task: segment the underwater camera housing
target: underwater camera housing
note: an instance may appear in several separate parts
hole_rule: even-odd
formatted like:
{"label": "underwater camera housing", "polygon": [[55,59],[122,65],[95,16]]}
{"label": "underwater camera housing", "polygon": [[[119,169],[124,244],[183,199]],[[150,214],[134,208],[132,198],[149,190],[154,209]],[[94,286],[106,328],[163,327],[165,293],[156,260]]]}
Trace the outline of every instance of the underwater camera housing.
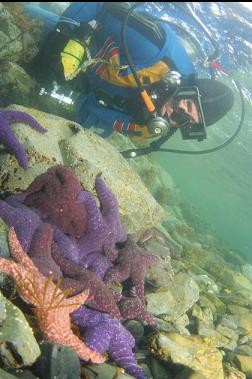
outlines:
{"label": "underwater camera housing", "polygon": [[41,87],[38,93],[38,95],[45,99],[48,99],[51,103],[56,105],[59,106],[66,111],[70,112],[74,112],[75,108],[76,101],[79,95],[79,93],[69,89],[67,89],[63,86],[58,85],[55,81],[53,84],[49,86]]}
{"label": "underwater camera housing", "polygon": [[207,138],[206,133],[206,126],[203,112],[201,104],[200,95],[199,91],[197,87],[180,87],[176,92],[174,96],[175,107],[176,113],[181,114],[184,112],[179,109],[179,104],[180,100],[193,100],[194,103],[197,109],[198,113],[200,117],[200,122],[198,123],[194,122],[191,118],[181,123],[179,127],[183,139],[196,139],[201,142],[203,139]]}

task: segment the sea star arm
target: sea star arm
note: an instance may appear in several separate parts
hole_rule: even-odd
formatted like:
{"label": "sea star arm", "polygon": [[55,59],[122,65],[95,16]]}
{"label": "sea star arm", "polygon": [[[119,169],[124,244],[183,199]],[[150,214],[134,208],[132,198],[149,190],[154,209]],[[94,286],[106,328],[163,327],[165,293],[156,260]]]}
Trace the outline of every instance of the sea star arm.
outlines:
{"label": "sea star arm", "polygon": [[107,231],[107,227],[102,217],[101,211],[97,205],[95,198],[89,193],[86,191],[82,191],[78,197],[78,201],[83,200],[85,204],[87,213],[88,222],[86,232],[84,236],[80,238],[78,242],[78,246],[80,251],[80,265],[81,263],[81,257],[86,255],[91,252],[98,251],[102,248],[103,244]]}
{"label": "sea star arm", "polygon": [[90,349],[78,336],[74,334],[71,328],[70,318],[69,314],[80,307],[84,303],[88,296],[88,292],[82,293],[72,298],[67,298],[67,293],[60,290],[59,286],[59,282],[55,285],[51,278],[47,278],[40,274],[29,257],[23,250],[18,240],[13,228],[10,228],[8,235],[11,252],[12,256],[19,262],[15,264],[3,258],[0,261],[0,269],[2,264],[8,262],[11,270],[14,270],[14,277],[20,294],[27,302],[35,305],[34,313],[37,317],[39,324],[45,338],[57,343],[71,347],[76,351],[80,358],[89,361],[96,363],[101,363],[106,360],[102,355]]}
{"label": "sea star arm", "polygon": [[93,328],[87,327],[87,328],[84,334],[85,343],[93,350],[94,350],[102,354],[103,353],[107,351],[109,351],[110,342],[113,335],[113,330],[108,328],[104,327],[105,323],[101,323],[94,327]]}
{"label": "sea star arm", "polygon": [[97,175],[95,185],[98,196],[101,203],[101,208],[102,214],[106,221],[112,231],[110,241],[114,244],[117,242],[122,242],[126,241],[127,237],[126,233],[122,224],[120,220],[118,200],[114,194],[106,185],[104,180],[101,175]]}
{"label": "sea star arm", "polygon": [[122,298],[117,305],[120,311],[122,317],[124,321],[130,319],[139,318],[145,320],[148,324],[152,326],[156,326],[156,322],[154,317],[149,313],[147,311],[143,303],[138,297],[135,293],[135,288],[134,290],[134,295],[128,298]]}
{"label": "sea star arm", "polygon": [[118,320],[111,319],[108,315],[97,311],[91,310],[85,307],[81,307],[72,315],[74,321],[79,327],[80,331],[84,338],[87,346],[92,349],[101,353],[107,351],[116,362],[117,364],[126,369],[128,373],[133,375],[138,379],[144,379],[145,377],[143,372],[137,364],[137,362],[132,351],[135,344],[135,341],[133,337],[121,324]]}
{"label": "sea star arm", "polygon": [[36,130],[42,133],[48,132],[47,131],[47,129],[43,128],[37,121],[36,119],[27,113],[26,112],[18,111],[12,111],[5,110],[7,117],[9,117],[10,118],[12,122],[20,122],[25,123],[29,125]]}
{"label": "sea star arm", "polygon": [[129,278],[130,274],[130,272],[129,267],[128,267],[125,265],[117,265],[116,267],[109,269],[105,275],[104,280],[105,283],[118,282],[122,282]]}
{"label": "sea star arm", "polygon": [[23,250],[21,245],[16,235],[15,231],[13,227],[11,227],[8,232],[8,237],[9,245],[12,257],[16,260],[15,261],[21,265],[23,265],[26,270],[31,273],[35,274],[40,275],[39,271],[34,265],[32,261],[28,256],[24,250]]}
{"label": "sea star arm", "polygon": [[79,251],[75,237],[71,237],[64,234],[58,227],[54,225],[54,233],[53,238],[57,245],[60,251],[61,256],[72,261],[73,262],[78,263],[79,261]]}
{"label": "sea star arm", "polygon": [[52,256],[52,249],[53,229],[51,225],[47,223],[41,223],[34,233],[31,245],[29,252],[29,255],[35,265],[43,275],[47,277],[53,275],[54,280],[63,275],[59,267],[55,262]]}
{"label": "sea star arm", "polygon": [[81,284],[81,281],[70,278],[62,278],[62,283],[61,281],[60,288],[63,290],[70,290],[71,292],[71,294],[79,293],[82,291],[83,291],[84,286],[82,282]]}
{"label": "sea star arm", "polygon": [[131,275],[131,280],[135,290],[136,295],[137,295],[144,305],[144,277],[145,275],[143,268],[142,269],[143,271],[134,269],[134,271],[132,268]]}
{"label": "sea star arm", "polygon": [[146,377],[140,366],[139,367],[132,351],[132,347],[128,344],[126,345],[123,340],[118,335],[116,343],[114,343],[111,347],[111,357],[115,360],[117,364],[125,369],[125,371],[137,379],[146,379]]}
{"label": "sea star arm", "polygon": [[56,242],[52,243],[51,252],[52,250],[52,256],[55,262],[60,268],[64,276],[68,276],[77,280],[83,273],[83,268],[74,262],[62,256],[60,252],[59,246],[55,243]]}
{"label": "sea star arm", "polygon": [[12,260],[11,260],[4,258],[1,257],[0,260],[0,272],[2,272],[8,275],[11,275],[15,280],[18,276],[18,264]]}
{"label": "sea star arm", "polygon": [[14,111],[7,111],[5,110],[0,112],[0,140],[16,157],[19,163],[24,169],[28,169],[29,166],[27,156],[25,150],[12,130],[10,126],[10,122],[23,122],[28,124],[41,133],[45,133],[47,130],[40,126],[38,122],[34,118],[28,114],[24,112]]}
{"label": "sea star arm", "polygon": [[110,191],[106,185],[104,180],[101,175],[96,176],[95,187],[100,201],[101,202],[102,210],[103,215],[106,216],[109,212],[110,214],[111,208],[119,207],[118,206],[118,202],[114,194]]}
{"label": "sea star arm", "polygon": [[90,305],[102,311],[107,312],[113,317],[120,318],[120,314],[113,296],[111,292],[99,277],[98,277],[92,272],[62,257],[57,249],[53,249],[53,256],[56,262],[59,266],[64,275],[69,276],[62,279],[62,284],[63,288],[71,287],[75,293],[81,291],[84,289],[89,289],[91,297],[93,298],[89,299],[92,303]]}
{"label": "sea star arm", "polygon": [[97,252],[99,253],[91,253],[86,256],[82,261],[84,267],[93,272],[99,277],[100,277],[102,280],[104,276],[108,269],[112,268],[113,266],[112,262],[101,253]]}
{"label": "sea star arm", "polygon": [[90,291],[86,290],[77,295],[73,296],[66,300],[69,302],[70,306],[70,313],[74,312],[75,310],[79,309],[80,306],[84,304],[89,297],[89,292]]}
{"label": "sea star arm", "polygon": [[15,155],[21,167],[22,167],[26,170],[28,169],[29,165],[27,157],[25,150],[14,133],[9,127],[9,129],[3,128],[0,132],[0,142],[7,147],[10,152]]}
{"label": "sea star arm", "polygon": [[14,227],[19,239],[23,249],[27,251],[30,247],[31,242],[35,231],[41,222],[40,218],[35,212],[24,205],[20,202],[16,201],[13,199],[9,201],[7,197],[7,201],[0,200],[0,215],[8,226]]}

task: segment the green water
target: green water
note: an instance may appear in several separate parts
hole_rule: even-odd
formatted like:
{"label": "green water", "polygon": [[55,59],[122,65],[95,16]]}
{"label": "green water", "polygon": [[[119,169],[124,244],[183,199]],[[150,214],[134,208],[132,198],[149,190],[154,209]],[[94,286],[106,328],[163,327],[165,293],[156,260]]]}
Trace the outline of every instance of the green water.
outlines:
{"label": "green water", "polygon": [[[158,162],[167,170],[181,190],[181,195],[195,207],[197,211],[213,228],[217,236],[230,248],[238,251],[252,262],[252,136],[252,106],[246,101],[246,110],[245,121],[241,131],[233,142],[222,150],[213,153],[201,155],[186,155],[167,153],[157,154]],[[182,141],[179,131],[164,147],[168,148],[202,150],[223,143],[227,137],[233,133],[237,125],[240,111],[238,96],[237,104],[231,113],[217,125],[208,128],[208,140],[202,142]]]}

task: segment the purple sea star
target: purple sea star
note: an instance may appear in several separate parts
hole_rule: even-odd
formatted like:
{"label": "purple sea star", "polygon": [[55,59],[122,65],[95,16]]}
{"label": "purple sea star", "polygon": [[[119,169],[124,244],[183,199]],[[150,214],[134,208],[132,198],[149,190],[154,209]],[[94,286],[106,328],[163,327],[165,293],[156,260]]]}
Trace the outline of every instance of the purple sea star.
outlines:
{"label": "purple sea star", "polygon": [[77,243],[79,251],[79,264],[82,264],[82,259],[85,259],[86,255],[90,253],[99,251],[102,249],[108,230],[107,226],[103,218],[100,210],[93,195],[86,191],[81,191],[77,199],[84,202],[86,207],[88,223],[87,221],[87,227],[85,235],[78,240]]}
{"label": "purple sea star", "polygon": [[132,351],[135,345],[135,340],[129,331],[123,327],[119,321],[112,319],[107,315],[84,307],[81,307],[72,314],[73,321],[80,329],[80,331],[84,338],[86,346],[93,350],[100,353],[108,352],[113,360],[120,366],[124,368],[127,373],[138,379],[144,379],[146,378],[141,368],[139,367]]}
{"label": "purple sea star", "polygon": [[35,231],[41,222],[40,217],[35,212],[24,205],[20,202],[13,196],[9,197],[11,198],[7,198],[7,201],[0,200],[0,216],[9,227],[14,227],[16,231],[17,235],[24,250],[28,251],[30,247],[33,236]]}
{"label": "purple sea star", "polygon": [[[96,200],[92,194],[86,191],[80,191],[80,181],[72,171],[61,166],[56,166],[51,168],[44,174],[36,178],[25,192],[25,198],[20,199],[16,199],[23,207],[26,205],[36,211],[45,222],[51,223],[54,229],[54,239],[58,244],[62,255],[67,258],[87,268],[87,255],[91,253],[104,252],[108,259],[112,261],[117,257],[118,253],[116,247],[116,242],[122,242],[126,240],[126,235],[123,226],[120,221],[119,215],[118,204],[115,196],[107,187],[101,176],[96,177],[96,188],[101,204],[101,210],[99,207]],[[100,256],[100,263],[109,267],[109,262]],[[101,266],[102,274],[99,270],[99,276],[104,275],[106,269]],[[84,219],[87,220],[84,234],[83,232]],[[96,270],[93,264],[91,270]],[[82,232],[83,236],[78,238]]]}
{"label": "purple sea star", "polygon": [[106,185],[103,178],[99,175],[98,175],[95,182],[95,186],[97,194],[101,203],[100,210],[97,205],[96,201],[92,195],[86,192],[82,192],[80,195],[85,203],[88,215],[89,222],[87,228],[86,235],[79,239],[78,246],[80,250],[80,256],[86,256],[89,252],[103,251],[109,260],[114,261],[118,254],[116,247],[116,243],[126,241],[126,234],[123,226],[120,220],[117,200],[115,196]]}
{"label": "purple sea star", "polygon": [[76,200],[81,190],[81,187],[79,179],[73,170],[61,165],[50,167],[44,174],[38,176],[30,185],[25,192],[27,196],[24,201],[25,205],[38,209],[45,220],[49,220],[55,224],[65,233],[70,236],[79,237],[85,233],[87,220],[86,215],[86,211],[84,203]]}
{"label": "purple sea star", "polygon": [[52,256],[55,262],[60,268],[63,274],[61,289],[71,288],[74,293],[78,293],[84,290],[88,290],[90,294],[90,298],[88,301],[88,303],[91,307],[101,311],[109,313],[114,318],[121,319],[120,313],[113,295],[111,291],[103,281],[92,272],[63,257],[62,257],[56,244],[52,244]]}
{"label": "purple sea star", "polygon": [[25,151],[23,147],[15,135],[10,126],[13,123],[17,122],[24,123],[29,125],[36,130],[42,133],[47,132],[47,129],[45,129],[30,115],[24,112],[19,111],[7,110],[0,110],[0,143],[4,144],[16,157],[21,167],[27,170],[29,166],[27,156]]}
{"label": "purple sea star", "polygon": [[46,223],[41,223],[37,229],[34,234],[29,252],[29,255],[35,265],[44,276],[48,277],[51,275],[53,275],[54,280],[62,277],[62,273],[59,266],[55,262],[52,257],[51,247],[53,242],[53,229],[51,225]]}
{"label": "purple sea star", "polygon": [[111,261],[101,253],[97,252],[98,253],[91,253],[86,256],[82,261],[82,265],[86,268],[95,273],[99,278],[103,279],[103,278],[108,270],[109,269],[113,267],[113,265]]}
{"label": "purple sea star", "polygon": [[53,225],[54,232],[53,239],[56,242],[62,256],[78,264],[79,264],[80,258],[80,254],[76,239],[74,237],[66,236],[57,226]]}
{"label": "purple sea star", "polygon": [[127,298],[128,297],[123,297],[117,304],[124,322],[125,321],[129,319],[139,318],[144,320],[151,326],[155,327],[156,325],[156,321],[154,317],[149,313],[147,311],[144,306],[142,302],[138,297],[135,292],[135,288],[134,287],[131,291],[131,296]]}
{"label": "purple sea star", "polygon": [[153,255],[147,251],[141,250],[134,241],[132,236],[128,235],[126,246],[123,249],[119,250],[119,255],[117,260],[115,266],[107,271],[104,278],[105,283],[118,282],[122,282],[129,278],[131,279],[132,283],[135,288],[136,294],[144,305],[144,275],[146,268],[156,264],[159,262],[159,258]]}
{"label": "purple sea star", "polygon": [[104,242],[103,249],[106,256],[112,261],[116,259],[118,254],[116,249],[115,244],[119,242],[126,242],[127,236],[125,230],[120,220],[118,202],[116,197],[110,189],[106,185],[103,178],[99,174],[96,178],[95,186],[98,196],[101,203],[101,209],[102,215],[108,227],[108,231],[106,238]]}

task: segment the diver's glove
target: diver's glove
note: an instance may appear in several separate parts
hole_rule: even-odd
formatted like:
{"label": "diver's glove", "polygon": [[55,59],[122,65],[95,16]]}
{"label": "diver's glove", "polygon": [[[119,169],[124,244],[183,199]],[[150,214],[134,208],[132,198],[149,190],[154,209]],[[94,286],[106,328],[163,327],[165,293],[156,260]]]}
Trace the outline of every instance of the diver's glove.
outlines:
{"label": "diver's glove", "polygon": [[138,124],[131,122],[127,124],[124,122],[120,120],[115,120],[114,125],[113,123],[113,128],[116,133],[120,133],[124,135],[129,137],[132,141],[139,141],[143,140],[147,138],[152,138],[156,137],[156,135],[149,132],[148,128],[147,126]]}

